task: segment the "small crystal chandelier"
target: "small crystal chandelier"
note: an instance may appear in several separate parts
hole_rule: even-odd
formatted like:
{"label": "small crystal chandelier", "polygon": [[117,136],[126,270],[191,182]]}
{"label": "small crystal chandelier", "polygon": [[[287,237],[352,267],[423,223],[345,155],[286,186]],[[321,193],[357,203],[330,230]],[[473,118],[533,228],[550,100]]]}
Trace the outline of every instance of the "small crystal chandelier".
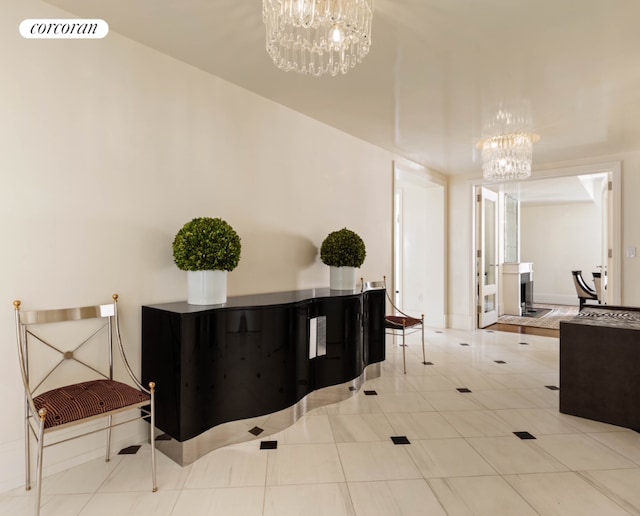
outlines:
{"label": "small crystal chandelier", "polygon": [[263,0],[263,20],[266,27],[266,49],[277,67],[285,71],[291,70],[304,74],[319,76],[327,73],[334,76],[340,73],[345,74],[368,54],[371,41],[371,28],[373,12],[373,0]]}
{"label": "small crystal chandelier", "polygon": [[520,132],[489,137],[482,142],[483,178],[493,181],[521,180],[530,177],[531,173],[533,144],[535,135],[529,133]]}
{"label": "small crystal chandelier", "polygon": [[482,151],[482,169],[484,178],[491,181],[500,181],[521,180],[530,177],[532,164],[533,144],[539,140],[539,136],[526,131],[530,124],[529,110],[522,107],[527,105],[523,104],[517,108],[506,110],[501,108],[486,123],[483,132],[485,137],[478,145]]}

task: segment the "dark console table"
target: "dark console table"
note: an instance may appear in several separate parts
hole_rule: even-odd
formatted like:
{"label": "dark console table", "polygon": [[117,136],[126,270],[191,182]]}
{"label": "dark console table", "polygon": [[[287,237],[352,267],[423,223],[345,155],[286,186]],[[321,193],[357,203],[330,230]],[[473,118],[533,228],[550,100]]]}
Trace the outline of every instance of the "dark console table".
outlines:
{"label": "dark console table", "polygon": [[180,302],[142,306],[142,382],[156,381],[156,427],[167,435],[158,444],[158,448],[180,464],[185,465],[221,446],[271,434],[289,426],[310,409],[343,400],[353,395],[365,380],[379,375],[376,367],[366,368],[385,360],[385,337],[384,330],[385,290],[355,291],[335,291],[327,289],[308,290],[232,297],[223,305],[199,306]]}
{"label": "dark console table", "polygon": [[634,429],[640,429],[640,407],[638,395],[640,380],[640,308],[602,305],[585,305],[576,317],[560,323],[560,412]]}

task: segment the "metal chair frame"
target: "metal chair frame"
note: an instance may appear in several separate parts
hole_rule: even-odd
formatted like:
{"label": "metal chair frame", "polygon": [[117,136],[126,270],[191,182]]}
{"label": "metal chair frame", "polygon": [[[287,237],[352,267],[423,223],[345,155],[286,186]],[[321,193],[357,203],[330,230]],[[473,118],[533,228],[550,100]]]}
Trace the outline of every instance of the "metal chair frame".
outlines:
{"label": "metal chair frame", "polygon": [[361,277],[362,291],[374,289],[384,289],[387,300],[395,312],[401,315],[385,315],[385,325],[386,333],[395,336],[402,336],[402,341],[401,345],[403,353],[403,371],[406,375],[406,354],[405,350],[407,346],[405,342],[406,335],[419,331],[421,332],[421,339],[423,359],[423,365],[427,364],[425,351],[424,334],[424,314],[421,314],[420,318],[415,317],[405,312],[395,305],[389,294],[386,284],[386,276],[383,276],[383,281],[365,282]]}
{"label": "metal chair frame", "polygon": [[[16,333],[20,366],[25,396],[25,490],[31,490],[31,437],[35,438],[37,446],[35,512],[36,516],[40,513],[42,482],[43,452],[45,448],[88,435],[107,430],[107,440],[105,462],[110,461],[111,429],[141,419],[150,422],[152,492],[157,491],[154,429],[155,425],[155,383],[150,381],[148,389],[143,386],[133,373],[124,351],[119,328],[117,303],[118,295],[113,294],[113,303],[100,305],[61,309],[30,311],[21,311],[21,300],[14,301]],[[114,381],[114,339],[125,368],[132,381],[145,399],[101,413],[91,413],[54,426],[47,425],[47,408],[37,406],[38,395],[54,393],[58,388],[69,387],[65,385],[46,390],[43,385],[62,364],[73,361],[88,369],[89,375],[111,386],[134,390],[131,386]],[[96,326],[92,326],[85,338],[71,350],[66,350],[42,336],[42,325],[84,320],[97,319]],[[108,371],[104,372],[106,364],[98,365],[92,364],[78,356],[78,351],[90,341],[98,340],[106,330],[108,345]],[[36,356],[33,349],[38,343],[40,352],[44,347],[60,355],[59,361],[39,378],[30,377],[30,357],[34,363]],[[100,428],[80,431],[66,438],[53,438],[45,444],[45,438],[57,431],[105,417],[107,425]],[[114,424],[113,416],[131,410],[137,412],[135,416]]]}

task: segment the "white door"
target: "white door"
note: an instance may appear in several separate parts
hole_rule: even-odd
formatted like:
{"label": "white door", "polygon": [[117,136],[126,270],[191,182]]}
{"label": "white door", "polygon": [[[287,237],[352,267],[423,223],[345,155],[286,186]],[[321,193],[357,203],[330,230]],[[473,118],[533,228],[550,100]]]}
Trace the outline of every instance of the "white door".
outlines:
{"label": "white door", "polygon": [[478,327],[483,328],[497,322],[498,314],[498,263],[498,194],[482,187],[477,187],[477,216],[478,226],[477,257]]}

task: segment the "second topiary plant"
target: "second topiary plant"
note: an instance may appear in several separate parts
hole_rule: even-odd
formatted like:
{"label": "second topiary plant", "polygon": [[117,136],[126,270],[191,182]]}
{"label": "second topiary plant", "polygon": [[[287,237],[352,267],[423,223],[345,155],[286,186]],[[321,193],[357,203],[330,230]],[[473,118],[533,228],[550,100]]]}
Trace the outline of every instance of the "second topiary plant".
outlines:
{"label": "second topiary plant", "polygon": [[326,265],[330,266],[330,288],[337,290],[354,290],[356,281],[355,276],[355,269],[360,267],[364,262],[366,255],[366,247],[364,242],[358,234],[351,230],[344,228],[343,229],[329,233],[322,243],[320,251],[320,257],[322,262]]}

